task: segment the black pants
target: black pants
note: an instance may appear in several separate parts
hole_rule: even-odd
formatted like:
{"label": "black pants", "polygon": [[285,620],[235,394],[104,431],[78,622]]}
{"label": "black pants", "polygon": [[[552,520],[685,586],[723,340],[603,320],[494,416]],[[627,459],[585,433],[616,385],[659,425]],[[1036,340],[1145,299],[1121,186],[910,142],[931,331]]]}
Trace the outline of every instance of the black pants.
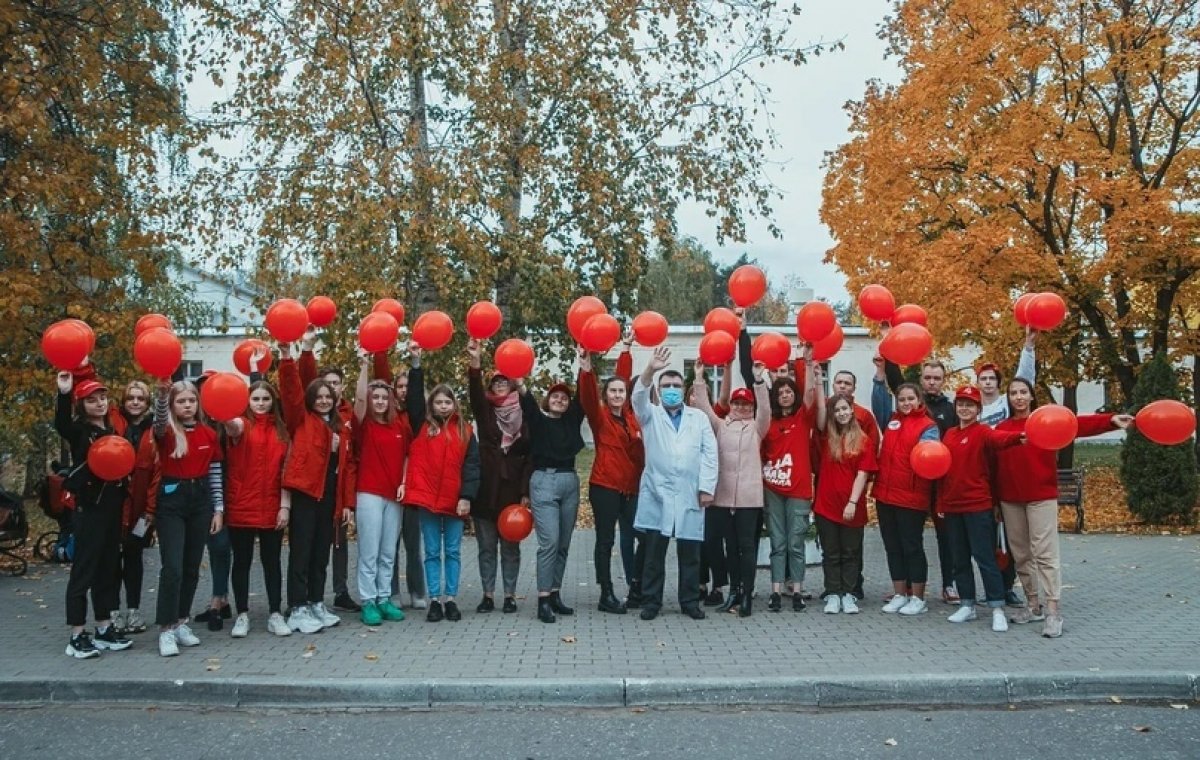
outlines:
{"label": "black pants", "polygon": [[333,545],[331,568],[333,592],[337,595],[348,594],[347,578],[348,574],[348,549],[347,528],[344,524],[340,524],[336,527],[337,539]]}
{"label": "black pants", "polygon": [[[633,522],[637,507],[637,494],[626,495],[612,489],[596,485],[589,485],[589,498],[593,511],[596,535],[594,550],[594,560],[597,583],[602,586],[612,585],[611,556],[616,540],[616,530],[619,523],[622,537],[622,545],[626,544],[625,537],[633,531]],[[634,559],[625,557],[626,551],[623,545],[622,558],[627,583],[639,580],[634,568],[638,565]]]}
{"label": "black pants", "polygon": [[706,511],[706,546],[708,542],[708,515],[716,515],[715,528],[719,532],[725,556],[731,594],[736,589],[742,589],[749,592],[753,591],[757,568],[757,552],[762,516],[762,508],[743,508],[709,507]]}
{"label": "black pants", "polygon": [[109,620],[112,610],[119,606],[119,591],[118,568],[119,561],[122,499],[116,486],[107,483],[102,488],[117,491],[116,499],[103,492],[97,503],[82,505],[76,510],[74,519],[75,541],[74,557],[66,590],[66,613],[68,626],[84,626],[87,619],[87,595],[90,590],[95,621]]}
{"label": "black pants", "polygon": [[270,613],[281,612],[282,565],[281,556],[283,532],[275,529],[228,528],[232,549],[232,587],[238,613],[244,613],[249,611],[248,593],[250,570],[253,558],[255,538],[259,541],[259,550]]}
{"label": "black pants", "polygon": [[319,501],[298,491],[292,491],[292,508],[289,526],[288,601],[290,608],[323,601],[331,548],[334,536],[334,489],[326,488],[325,498]]}
{"label": "black pants", "polygon": [[909,585],[927,583],[928,566],[923,543],[923,528],[927,512],[877,503],[877,511],[881,536],[885,547],[890,576],[893,581],[906,581]]}
{"label": "black pants", "polygon": [[959,595],[964,604],[974,604],[976,599],[976,584],[971,559],[977,563],[989,605],[1001,607],[1005,598],[1004,586],[995,556],[996,538],[994,518],[990,511],[967,513],[952,513],[946,515],[946,526],[958,574],[955,578]]}
{"label": "black pants", "polygon": [[419,508],[402,504],[401,533],[397,543],[397,565],[392,577],[391,591],[394,597],[399,596],[399,580],[398,561],[401,543],[403,544],[405,559],[405,572],[407,588],[411,596],[415,598],[427,596],[422,550],[422,540],[419,516]]}
{"label": "black pants", "polygon": [[144,570],[143,553],[147,543],[145,536],[139,537],[130,534],[121,539],[118,571],[119,583],[123,583],[126,600],[126,608],[131,609],[140,609],[141,594],[144,580]]}
{"label": "black pants", "polygon": [[730,563],[727,544],[729,530],[727,529],[728,517],[727,511],[719,509],[706,509],[704,514],[705,530],[702,551],[703,562],[711,576],[712,589],[720,588],[730,584]]}
{"label": "black pants", "polygon": [[159,542],[161,562],[157,593],[156,622],[161,626],[174,626],[179,620],[188,619],[198,582],[199,569],[210,532],[213,515],[209,485],[206,477],[187,480],[164,480],[159,490],[155,523]]}
{"label": "black pants", "polygon": [[944,519],[933,518],[938,550],[938,555],[943,588],[950,586],[957,574],[949,539]]}
{"label": "black pants", "polygon": [[[671,538],[653,530],[645,531],[646,539],[646,556],[643,580],[643,595],[646,601],[644,606],[660,610],[663,603],[663,595],[665,580],[665,558]],[[681,539],[676,539],[679,582],[678,597],[681,608],[686,609],[699,605],[699,570],[702,541]]]}
{"label": "black pants", "polygon": [[825,595],[843,595],[852,593],[859,581],[863,558],[863,539],[864,531],[862,527],[849,527],[817,514],[816,523],[823,553],[823,569],[825,580]]}

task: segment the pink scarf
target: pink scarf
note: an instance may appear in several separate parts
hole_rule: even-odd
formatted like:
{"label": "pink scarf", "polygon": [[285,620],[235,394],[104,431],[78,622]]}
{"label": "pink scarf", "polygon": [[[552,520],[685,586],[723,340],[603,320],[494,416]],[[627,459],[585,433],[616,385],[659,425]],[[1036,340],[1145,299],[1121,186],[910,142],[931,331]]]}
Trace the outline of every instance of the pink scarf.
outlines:
{"label": "pink scarf", "polygon": [[501,448],[503,452],[507,453],[512,444],[520,437],[523,417],[517,391],[512,391],[507,394],[502,395],[486,392],[485,396],[493,408],[498,426],[501,432]]}

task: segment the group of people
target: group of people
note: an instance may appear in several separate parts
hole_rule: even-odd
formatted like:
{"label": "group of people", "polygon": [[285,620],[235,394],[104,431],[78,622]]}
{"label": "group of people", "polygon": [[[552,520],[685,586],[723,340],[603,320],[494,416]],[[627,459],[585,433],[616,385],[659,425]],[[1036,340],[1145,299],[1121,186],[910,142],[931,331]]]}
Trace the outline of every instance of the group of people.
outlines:
{"label": "group of people", "polygon": [[[252,354],[248,409],[239,418],[211,424],[200,409],[200,379],[126,384],[118,407],[90,364],[59,375],[55,423],[76,464],[64,483],[75,498],[76,551],[66,597],[70,657],[85,658],[130,647],[129,634],[147,630],[141,608],[142,554],[154,532],[162,555],[155,614],[160,655],[200,644],[190,625],[199,621],[215,632],[231,617],[233,638],[250,632],[249,580],[256,542],[267,596],[266,630],[275,635],[312,634],[341,621],[325,604],[327,569],[333,564],[334,608],[358,613],[368,627],[404,619],[396,565],[403,546],[410,609],[424,609],[427,622],[458,621],[461,543],[467,521],[473,524],[482,592],[476,613],[494,612],[499,573],[504,613],[516,613],[521,544],[504,539],[497,521],[509,504],[530,506],[537,538],[537,618],[547,624],[574,613],[561,591],[580,500],[576,458],[585,445],[580,428],[586,418],[596,449],[587,492],[595,520],[594,564],[601,612],[653,619],[662,611],[668,542],[676,540],[681,613],[702,620],[705,605],[749,617],[753,609],[759,537],[765,525],[770,541],[769,611],[805,609],[805,538],[814,517],[823,552],[825,613],[857,613],[863,597],[863,539],[868,495],[873,496],[893,587],[882,611],[909,616],[927,612],[924,525],[932,517],[938,541],[944,602],[960,605],[950,622],[976,619],[975,562],[996,630],[1007,630],[1006,601],[1016,624],[1044,620],[1044,636],[1062,633],[1055,454],[1024,445],[1023,427],[1035,405],[1032,332],[1016,373],[1003,392],[999,367],[985,363],[951,401],[942,394],[946,368],[934,361],[921,367],[921,386],[903,382],[900,369],[877,357],[870,411],[855,402],[856,377],[846,370],[834,374],[828,399],[821,368],[804,345],[794,365],[772,372],[752,361],[750,339],[743,325],[739,341],[738,388],[728,364],[713,402],[708,369],[699,363],[688,377],[670,367],[670,352],[660,346],[635,380],[628,334],[612,375],[598,379],[589,354],[579,348],[577,387],[555,382],[538,402],[522,379],[483,373],[480,342],[467,342],[469,422],[452,385],[436,384],[427,393],[420,348],[410,346],[407,372],[393,372],[386,354],[362,354],[352,401],[344,398],[345,373],[317,365],[311,328],[298,348],[281,343],[274,382],[264,375],[272,360],[264,349]],[[137,454],[133,473],[118,481],[102,481],[86,466],[89,446],[106,434],[126,437]],[[914,473],[909,455],[921,441],[941,439],[952,450],[952,469],[936,483]],[[995,559],[997,525],[1001,518],[1028,603],[1019,600]],[[194,618],[191,611],[206,546],[212,571],[212,596],[206,609]],[[1080,436],[1129,426],[1128,415],[1081,415]],[[350,594],[346,530],[357,529],[356,602]],[[628,593],[618,597],[610,564],[617,545]],[[287,534],[287,606],[283,604],[283,538]],[[89,592],[96,624],[93,635],[85,629]]]}

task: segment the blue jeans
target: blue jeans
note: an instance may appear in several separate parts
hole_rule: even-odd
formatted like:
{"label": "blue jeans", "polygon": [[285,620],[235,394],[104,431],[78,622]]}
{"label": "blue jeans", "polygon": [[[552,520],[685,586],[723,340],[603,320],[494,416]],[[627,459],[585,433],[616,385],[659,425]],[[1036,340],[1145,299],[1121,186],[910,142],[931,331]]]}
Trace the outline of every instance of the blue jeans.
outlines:
{"label": "blue jeans", "polygon": [[461,568],[460,551],[465,522],[456,516],[432,513],[423,509],[419,513],[425,555],[424,562],[425,572],[430,598],[435,598],[443,594],[442,582],[443,556],[444,550],[445,587],[444,592],[445,596],[453,597],[457,595]]}
{"label": "blue jeans", "polygon": [[995,522],[991,510],[968,513],[946,513],[945,522],[956,573],[955,579],[958,592],[963,606],[974,606],[976,598],[975,580],[971,560],[975,560],[983,583],[988,606],[995,608],[1004,606],[1005,592],[1002,576],[996,561],[995,552],[997,541]]}

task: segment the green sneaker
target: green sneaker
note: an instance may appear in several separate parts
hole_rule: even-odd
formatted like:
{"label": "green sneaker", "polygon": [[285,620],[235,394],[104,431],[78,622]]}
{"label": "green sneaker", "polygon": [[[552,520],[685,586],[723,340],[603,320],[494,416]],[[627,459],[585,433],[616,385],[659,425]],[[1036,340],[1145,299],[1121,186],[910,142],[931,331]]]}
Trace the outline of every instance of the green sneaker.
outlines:
{"label": "green sneaker", "polygon": [[366,602],[362,605],[361,618],[364,625],[371,626],[378,626],[382,624],[383,620],[380,608],[373,602]]}
{"label": "green sneaker", "polygon": [[403,611],[398,607],[394,605],[390,599],[384,599],[377,603],[378,610],[384,620],[394,622],[403,621],[405,618]]}

